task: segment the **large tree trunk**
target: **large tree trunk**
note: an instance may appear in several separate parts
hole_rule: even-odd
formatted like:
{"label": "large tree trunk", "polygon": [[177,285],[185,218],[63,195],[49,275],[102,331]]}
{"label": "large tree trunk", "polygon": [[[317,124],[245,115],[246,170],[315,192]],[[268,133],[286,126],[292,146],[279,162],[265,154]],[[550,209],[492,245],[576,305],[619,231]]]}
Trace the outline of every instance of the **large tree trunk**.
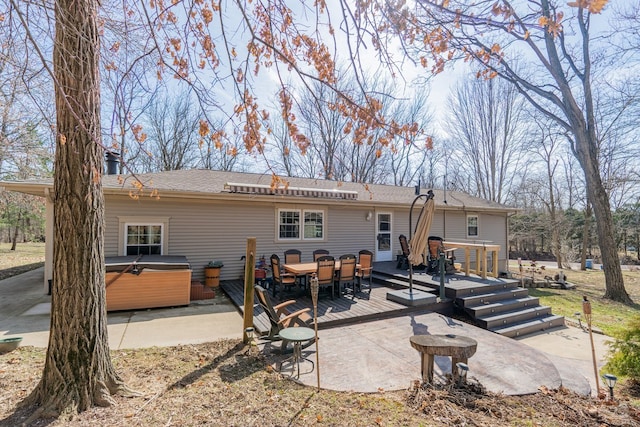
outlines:
{"label": "large tree trunk", "polygon": [[591,233],[591,218],[592,214],[591,203],[588,198],[585,206],[584,217],[584,221],[582,241],[581,261],[581,265],[580,270],[585,271],[586,269],[587,251],[590,251]]}
{"label": "large tree trunk", "polygon": [[615,239],[615,233],[608,195],[600,177],[597,158],[592,148],[596,146],[595,141],[590,141],[587,133],[576,132],[576,155],[584,171],[588,196],[592,206],[596,221],[596,228],[605,276],[605,298],[629,304],[633,303],[625,289],[623,277]]}
{"label": "large tree trunk", "polygon": [[113,402],[111,395],[121,387],[121,382],[113,367],[108,347],[103,239],[104,229],[104,201],[101,183],[103,150],[100,142],[99,39],[97,21],[98,0],[59,0],[55,3],[56,31],[53,59],[54,65],[57,118],[57,134],[54,180],[54,237],[52,302],[50,336],[42,380],[31,396],[42,407],[32,417],[55,415],[66,409],[82,411],[95,405],[106,406]]}

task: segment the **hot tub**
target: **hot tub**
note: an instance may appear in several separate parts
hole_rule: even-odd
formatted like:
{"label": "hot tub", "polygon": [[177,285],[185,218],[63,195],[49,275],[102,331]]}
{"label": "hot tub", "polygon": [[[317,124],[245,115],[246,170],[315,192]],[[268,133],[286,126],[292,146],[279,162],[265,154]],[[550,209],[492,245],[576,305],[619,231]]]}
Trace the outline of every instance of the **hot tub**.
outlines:
{"label": "hot tub", "polygon": [[189,305],[190,301],[191,273],[190,265],[186,257],[179,256],[144,255],[142,256],[127,256],[105,257],[106,277],[106,299],[108,311],[127,310]]}

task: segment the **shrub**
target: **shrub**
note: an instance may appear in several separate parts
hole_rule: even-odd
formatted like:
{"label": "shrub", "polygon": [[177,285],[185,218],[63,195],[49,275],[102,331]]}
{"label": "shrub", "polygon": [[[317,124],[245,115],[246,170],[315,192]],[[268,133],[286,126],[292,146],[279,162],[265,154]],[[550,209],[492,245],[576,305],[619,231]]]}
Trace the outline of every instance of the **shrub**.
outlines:
{"label": "shrub", "polygon": [[612,372],[618,375],[627,376],[635,380],[640,380],[640,316],[636,316],[629,321],[628,328],[618,334],[615,341],[611,344],[611,354],[607,366]]}

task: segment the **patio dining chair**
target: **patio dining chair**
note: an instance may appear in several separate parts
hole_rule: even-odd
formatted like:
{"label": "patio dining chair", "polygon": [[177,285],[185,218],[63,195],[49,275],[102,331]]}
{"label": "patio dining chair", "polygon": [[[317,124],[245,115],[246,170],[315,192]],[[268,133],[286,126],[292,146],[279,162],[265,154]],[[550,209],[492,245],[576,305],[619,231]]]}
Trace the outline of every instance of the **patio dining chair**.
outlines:
{"label": "patio dining chair", "polygon": [[358,256],[358,262],[359,266],[356,273],[358,280],[358,291],[362,291],[363,280],[368,279],[369,294],[371,292],[372,282],[372,274],[373,266],[372,268],[373,253],[368,250],[360,250]]}
{"label": "patio dining chair", "polygon": [[429,236],[427,242],[428,251],[427,262],[427,272],[436,274],[440,272],[439,264],[440,254],[445,253],[445,273],[449,273],[455,271],[454,265],[455,257],[453,251],[447,251],[444,246],[444,239],[437,236]]}
{"label": "patio dining chair", "polygon": [[356,284],[356,256],[352,254],[346,254],[341,256],[340,257],[340,268],[337,272],[335,279],[335,283],[338,289],[339,294],[346,293],[347,287],[351,286],[352,297],[355,297],[357,285]]}
{"label": "patio dining chair", "polygon": [[[313,327],[313,319],[309,313],[310,308],[304,308],[293,312],[289,311],[288,307],[296,303],[295,299],[282,302],[276,305],[273,305],[267,291],[259,285],[254,288],[257,301],[269,318],[270,326],[269,334],[264,339],[275,341],[282,341],[279,352],[284,353],[292,352],[293,348],[289,341],[283,340],[279,335],[280,331],[285,328],[298,326],[307,327]],[[316,340],[311,340],[302,344],[303,348],[313,343]]]}
{"label": "patio dining chair", "polygon": [[406,236],[402,233],[399,237],[399,242],[402,250],[402,254],[398,256],[397,265],[396,267],[399,269],[409,269],[409,264],[408,257],[410,253],[408,244]]}
{"label": "patio dining chair", "polygon": [[272,254],[270,258],[271,265],[272,271],[272,278],[273,286],[272,291],[273,297],[275,297],[279,288],[281,293],[284,289],[291,290],[291,288],[297,284],[295,276],[291,274],[283,272],[281,269],[280,257],[276,254]]}
{"label": "patio dining chair", "polygon": [[289,249],[284,252],[284,263],[286,264],[301,263],[301,251],[297,249]]}
{"label": "patio dining chair", "polygon": [[334,299],[334,291],[335,269],[335,259],[331,256],[326,255],[318,258],[317,261],[317,270],[316,274],[320,288],[330,287],[331,291],[331,299]]}
{"label": "patio dining chair", "polygon": [[[303,262],[301,256],[301,251],[297,249],[289,249],[284,252],[284,264],[295,264]],[[297,281],[306,288],[307,279],[305,274],[300,276],[296,276],[296,281]]]}
{"label": "patio dining chair", "polygon": [[319,258],[323,256],[327,256],[330,254],[328,250],[322,249],[318,249],[313,251],[313,255],[314,261],[318,261]]}

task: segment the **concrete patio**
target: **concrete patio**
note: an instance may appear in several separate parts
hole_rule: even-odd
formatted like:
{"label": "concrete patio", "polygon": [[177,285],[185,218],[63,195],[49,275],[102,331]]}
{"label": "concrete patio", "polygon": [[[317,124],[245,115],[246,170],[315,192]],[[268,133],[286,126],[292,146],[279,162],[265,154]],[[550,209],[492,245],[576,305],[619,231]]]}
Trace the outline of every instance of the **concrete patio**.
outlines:
{"label": "concrete patio", "polygon": [[[319,348],[321,387],[326,389],[363,392],[406,389],[413,381],[420,378],[420,356],[409,344],[409,337],[415,334],[455,334],[468,336],[478,341],[477,353],[469,359],[469,377],[478,379],[488,390],[508,394],[535,393],[541,385],[557,389],[561,384],[579,393],[589,394],[595,384],[588,333],[573,327],[558,328],[517,340],[506,338],[439,314],[427,311],[320,330]],[[225,338],[241,338],[242,317],[230,299],[220,293],[215,299],[195,302],[186,307],[108,313],[110,348],[115,349],[194,344]],[[0,282],[0,337],[22,336],[24,346],[46,347],[48,341],[50,298],[43,291],[43,274],[41,268]],[[450,371],[449,358],[435,356],[435,380],[441,381],[443,374]],[[316,387],[316,371],[304,373],[312,368],[310,363],[302,362],[300,382]],[[599,366],[605,362],[607,336],[594,335]],[[304,356],[315,362],[315,344],[302,351]],[[276,366],[283,356],[271,355],[269,360]],[[271,343],[261,345],[267,353]]]}

